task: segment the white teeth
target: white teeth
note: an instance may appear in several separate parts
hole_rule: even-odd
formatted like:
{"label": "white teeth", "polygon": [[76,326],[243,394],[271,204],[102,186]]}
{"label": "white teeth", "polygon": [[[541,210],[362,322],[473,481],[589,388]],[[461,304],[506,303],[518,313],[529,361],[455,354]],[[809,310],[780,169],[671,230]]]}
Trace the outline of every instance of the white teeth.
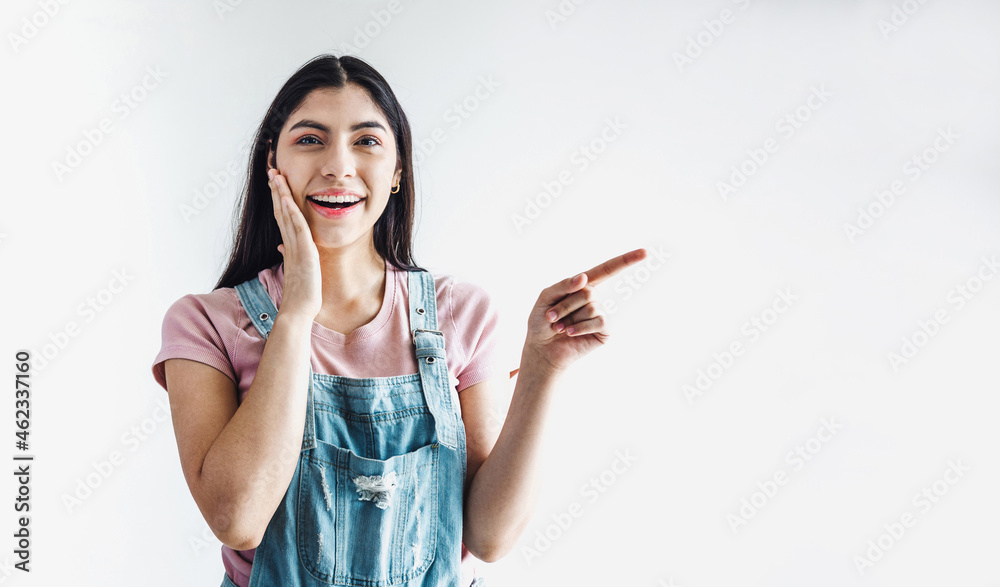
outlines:
{"label": "white teeth", "polygon": [[337,196],[325,195],[314,195],[310,197],[318,201],[333,203],[342,203],[357,202],[361,200],[359,197],[351,195],[341,195]]}

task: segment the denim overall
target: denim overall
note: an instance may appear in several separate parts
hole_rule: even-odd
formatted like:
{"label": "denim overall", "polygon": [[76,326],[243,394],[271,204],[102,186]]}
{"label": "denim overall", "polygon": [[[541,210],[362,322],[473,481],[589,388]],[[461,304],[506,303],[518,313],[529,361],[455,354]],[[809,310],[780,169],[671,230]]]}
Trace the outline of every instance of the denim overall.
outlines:
{"label": "denim overall", "polygon": [[[419,373],[394,377],[354,378],[314,373],[311,368],[303,440],[295,473],[255,552],[249,584],[254,587],[345,585],[361,587],[404,586],[459,586],[460,562],[463,525],[463,492],[466,469],[466,440],[456,393],[449,383],[443,333],[437,330],[435,283],[429,271],[408,271],[409,323]],[[278,314],[262,283],[255,277],[235,287],[241,303],[260,334],[266,339]],[[235,585],[226,575],[223,586]]]}

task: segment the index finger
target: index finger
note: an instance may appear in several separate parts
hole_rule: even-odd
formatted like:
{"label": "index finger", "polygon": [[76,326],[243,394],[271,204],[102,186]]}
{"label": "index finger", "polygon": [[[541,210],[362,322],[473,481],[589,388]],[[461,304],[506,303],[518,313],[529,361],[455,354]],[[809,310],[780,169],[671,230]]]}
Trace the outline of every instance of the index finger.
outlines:
{"label": "index finger", "polygon": [[643,248],[639,248],[604,262],[586,271],[588,285],[595,285],[609,278],[623,269],[640,261],[646,258],[646,250]]}

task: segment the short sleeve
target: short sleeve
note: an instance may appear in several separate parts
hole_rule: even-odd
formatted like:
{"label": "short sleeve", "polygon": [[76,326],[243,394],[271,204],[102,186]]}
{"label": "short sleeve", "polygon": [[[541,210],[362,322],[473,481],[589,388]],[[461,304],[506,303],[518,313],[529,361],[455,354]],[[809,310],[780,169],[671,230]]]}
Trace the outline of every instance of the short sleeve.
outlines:
{"label": "short sleeve", "polygon": [[162,341],[161,348],[154,361],[152,370],[155,380],[166,390],[164,361],[173,358],[182,358],[201,362],[218,370],[235,382],[237,378],[233,368],[237,325],[232,288],[222,288],[207,294],[189,294],[174,302],[168,309],[163,320],[161,332]]}
{"label": "short sleeve", "polygon": [[448,287],[448,304],[451,310],[451,329],[464,359],[456,369],[458,382],[456,389],[459,393],[464,389],[485,380],[507,374],[498,362],[497,344],[499,315],[487,291],[481,287],[474,284],[453,280]]}

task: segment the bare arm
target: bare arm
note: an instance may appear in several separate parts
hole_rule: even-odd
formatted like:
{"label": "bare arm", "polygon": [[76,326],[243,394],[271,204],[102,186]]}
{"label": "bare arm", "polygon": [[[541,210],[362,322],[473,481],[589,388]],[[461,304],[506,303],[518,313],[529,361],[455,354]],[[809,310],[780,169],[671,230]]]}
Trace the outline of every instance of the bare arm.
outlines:
{"label": "bare arm", "polygon": [[469,387],[460,394],[463,417],[467,431],[470,481],[465,498],[465,523],[463,527],[463,542],[473,555],[487,562],[494,562],[511,550],[530,520],[538,501],[541,475],[539,457],[544,430],[559,374],[532,363],[529,356],[523,352],[518,376],[505,422],[498,436],[489,433],[488,399],[472,399],[497,394],[505,380],[491,380]]}
{"label": "bare arm", "polygon": [[194,499],[217,538],[232,548],[243,550],[257,546],[289,485],[298,460],[304,428],[308,390],[312,324],[322,305],[320,260],[308,224],[295,203],[283,175],[271,167],[269,174],[274,214],[283,239],[278,248],[285,260],[282,305],[268,338],[252,385],[238,409],[235,384],[215,369],[194,361],[175,359],[166,362],[165,369],[174,424],[183,471]]}
{"label": "bare arm", "polygon": [[527,336],[521,357],[517,380],[506,420],[493,446],[486,406],[489,402],[480,397],[495,391],[499,384],[485,382],[466,389],[463,394],[473,393],[467,398],[460,396],[469,444],[469,474],[474,476],[467,490],[463,542],[476,557],[488,562],[497,561],[512,549],[528,523],[537,503],[540,477],[539,454],[553,395],[563,372],[576,360],[604,343],[609,336],[603,315],[592,301],[592,287],[647,256],[644,249],[637,249],[603,263],[577,276],[563,280],[543,290],[529,316]]}
{"label": "bare arm", "polygon": [[172,359],[164,363],[173,421],[183,471],[193,497],[208,524],[219,539],[232,548],[241,550],[256,547],[290,483],[298,460],[303,434],[308,384],[311,323],[293,316],[279,315],[268,338],[256,375],[244,402],[237,409],[237,391],[234,383],[212,367],[184,359]]}

